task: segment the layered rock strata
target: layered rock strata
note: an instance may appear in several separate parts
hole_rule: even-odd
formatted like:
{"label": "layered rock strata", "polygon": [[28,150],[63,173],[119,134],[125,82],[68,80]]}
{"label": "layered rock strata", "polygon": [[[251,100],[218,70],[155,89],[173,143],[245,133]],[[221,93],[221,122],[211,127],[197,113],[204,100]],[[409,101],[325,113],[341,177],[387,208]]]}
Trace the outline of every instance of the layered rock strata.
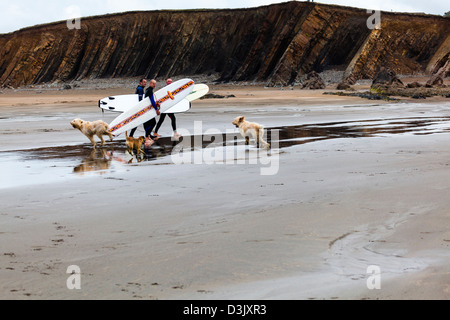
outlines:
{"label": "layered rock strata", "polygon": [[218,74],[217,81],[251,81],[264,82],[271,86],[295,84],[302,77],[312,71],[320,72],[328,69],[345,70],[345,78],[354,81],[363,78],[373,78],[381,66],[392,69],[398,74],[412,74],[422,72],[435,73],[443,67],[448,67],[450,56],[450,18],[421,14],[381,13],[381,28],[372,30],[367,27],[367,20],[370,15],[367,10],[306,2],[291,2],[255,8],[227,10],[189,10],[136,12],[81,18],[81,29],[69,29],[65,21],[31,27],[7,34],[0,35],[0,86],[20,86],[45,82],[78,80],[89,78],[139,77],[158,78],[207,74]]}

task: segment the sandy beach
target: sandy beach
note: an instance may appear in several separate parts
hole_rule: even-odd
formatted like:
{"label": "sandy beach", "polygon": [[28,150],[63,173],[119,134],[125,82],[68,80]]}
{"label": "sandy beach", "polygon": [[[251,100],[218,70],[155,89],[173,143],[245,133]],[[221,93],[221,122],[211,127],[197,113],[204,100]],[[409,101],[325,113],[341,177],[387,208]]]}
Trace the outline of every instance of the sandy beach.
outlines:
{"label": "sandy beach", "polygon": [[[209,92],[234,97],[193,101],[191,111],[177,115],[177,124],[185,139],[191,135],[200,142],[179,156],[171,139],[170,119],[166,119],[160,131],[164,138],[148,152],[149,158],[141,162],[126,154],[124,137],[120,136],[95,151],[85,136],[70,126],[72,119],[112,121],[118,114],[100,111],[97,100],[109,95],[128,94],[132,88],[5,90],[0,96],[0,279],[0,299],[180,299],[184,300],[223,299],[288,299],[450,299],[450,212],[450,99],[441,97],[393,102],[322,94],[333,89],[309,90],[244,85],[211,85]],[[231,122],[241,115],[264,125],[273,149],[264,151],[246,145]],[[69,266],[79,266],[81,289],[68,289]],[[230,141],[218,141],[218,132],[238,136]],[[204,140],[201,135],[216,134],[216,140]]]}

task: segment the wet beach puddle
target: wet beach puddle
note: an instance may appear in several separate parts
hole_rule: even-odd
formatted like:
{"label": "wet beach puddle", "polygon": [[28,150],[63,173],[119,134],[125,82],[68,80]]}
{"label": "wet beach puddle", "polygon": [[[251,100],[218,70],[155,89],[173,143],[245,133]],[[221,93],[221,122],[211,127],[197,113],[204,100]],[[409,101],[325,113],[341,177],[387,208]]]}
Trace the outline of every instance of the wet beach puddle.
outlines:
{"label": "wet beach puddle", "polygon": [[[118,140],[111,142],[107,142],[104,146],[93,149],[90,143],[79,145],[60,146],[0,152],[0,173],[2,177],[0,185],[0,189],[5,188],[63,180],[70,176],[101,174],[127,170],[128,165],[153,164],[174,164],[169,157],[183,144],[183,152],[208,148],[243,147],[244,141],[238,132],[234,133],[183,137],[177,142],[168,137],[160,138],[150,149],[146,149],[143,157],[136,158],[127,153],[124,140]],[[423,135],[450,132],[450,117],[415,117],[413,118],[400,118],[309,124],[266,128],[266,140],[273,145],[275,141],[279,149],[290,147],[296,145],[330,139],[347,138],[377,137],[404,134]],[[256,150],[253,146],[243,151],[248,153],[250,148]]]}

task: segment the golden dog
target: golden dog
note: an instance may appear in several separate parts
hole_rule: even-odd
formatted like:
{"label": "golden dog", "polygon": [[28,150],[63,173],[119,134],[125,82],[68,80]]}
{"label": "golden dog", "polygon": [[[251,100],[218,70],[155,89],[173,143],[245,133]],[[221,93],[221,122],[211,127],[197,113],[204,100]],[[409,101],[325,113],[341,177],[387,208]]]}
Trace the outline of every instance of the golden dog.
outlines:
{"label": "golden dog", "polygon": [[138,137],[140,138],[129,137],[127,134],[127,132],[125,132],[126,140],[127,150],[132,156],[133,154],[134,149],[136,149],[136,156],[137,158],[142,151],[141,148],[145,140],[145,137],[143,136]]}
{"label": "golden dog", "polygon": [[107,134],[112,142],[113,136],[109,131],[109,127],[108,124],[101,120],[91,122],[82,120],[78,118],[71,121],[70,124],[75,128],[80,130],[92,143],[94,148],[96,148],[96,143],[94,139],[95,134],[101,141],[101,145],[104,145],[105,142],[102,136]]}
{"label": "golden dog", "polygon": [[270,148],[270,144],[263,140],[264,131],[264,127],[257,123],[253,123],[246,120],[244,116],[241,116],[234,119],[232,123],[239,129],[240,133],[245,139],[245,144],[248,145],[251,136],[256,142],[258,149],[262,143],[265,148]]}

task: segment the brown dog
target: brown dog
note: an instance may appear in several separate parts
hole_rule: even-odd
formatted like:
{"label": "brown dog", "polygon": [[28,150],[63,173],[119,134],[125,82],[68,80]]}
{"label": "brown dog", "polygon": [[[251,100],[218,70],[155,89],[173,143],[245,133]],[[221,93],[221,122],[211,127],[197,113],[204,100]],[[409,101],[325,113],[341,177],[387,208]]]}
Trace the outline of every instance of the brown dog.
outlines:
{"label": "brown dog", "polygon": [[260,146],[260,144],[263,144],[264,148],[270,148],[270,144],[263,140],[264,131],[264,127],[257,123],[253,123],[246,120],[244,116],[241,116],[234,119],[232,123],[238,128],[241,134],[245,139],[245,144],[248,145],[251,136],[256,142],[258,149]]}
{"label": "brown dog", "polygon": [[109,131],[109,125],[101,120],[94,121],[90,122],[78,118],[71,121],[70,124],[75,128],[80,130],[92,143],[94,148],[96,148],[96,143],[94,140],[94,134],[101,140],[101,145],[104,145],[105,142],[102,136],[107,134],[112,142],[113,136]]}
{"label": "brown dog", "polygon": [[136,156],[137,158],[142,151],[141,148],[145,140],[145,137],[143,136],[138,137],[140,138],[129,137],[127,134],[125,131],[126,141],[127,150],[132,156],[133,154],[134,149],[136,149]]}

